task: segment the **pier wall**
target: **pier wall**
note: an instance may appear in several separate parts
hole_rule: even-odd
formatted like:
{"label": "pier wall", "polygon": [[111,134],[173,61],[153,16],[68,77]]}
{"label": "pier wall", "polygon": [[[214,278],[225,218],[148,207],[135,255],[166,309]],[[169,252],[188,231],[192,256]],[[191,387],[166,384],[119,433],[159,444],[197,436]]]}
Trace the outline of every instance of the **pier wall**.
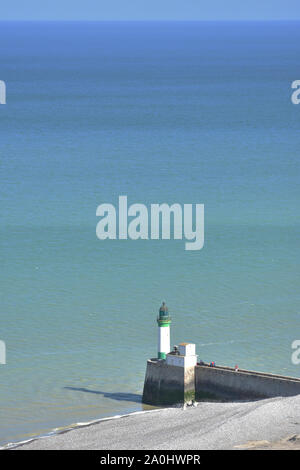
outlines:
{"label": "pier wall", "polygon": [[244,370],[239,370],[237,373],[233,368],[225,367],[220,367],[198,366],[195,367],[195,381],[196,399],[208,397],[220,399],[252,399],[267,398],[281,396],[294,396],[300,394],[300,379],[270,374]]}
{"label": "pier wall", "polygon": [[147,360],[147,366],[143,394],[143,403],[146,403],[159,406],[160,405],[170,405],[176,403],[182,403],[193,400],[195,397],[195,367],[180,367],[166,364],[166,362],[155,359]]}
{"label": "pier wall", "polygon": [[300,379],[296,378],[244,370],[239,370],[236,372],[233,368],[216,366],[212,367],[201,365],[190,367],[181,367],[168,364],[163,360],[152,359],[147,361],[147,367],[143,393],[143,402],[149,404],[160,406],[165,405],[170,405],[178,403],[185,403],[195,399],[217,399],[234,400],[261,399],[281,396],[285,397],[290,396],[300,395]]}

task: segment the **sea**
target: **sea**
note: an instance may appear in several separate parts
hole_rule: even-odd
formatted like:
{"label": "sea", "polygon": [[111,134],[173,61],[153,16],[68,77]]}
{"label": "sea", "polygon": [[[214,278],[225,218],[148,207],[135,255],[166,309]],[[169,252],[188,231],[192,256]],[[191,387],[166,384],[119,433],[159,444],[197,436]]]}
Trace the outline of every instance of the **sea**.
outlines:
{"label": "sea", "polygon": [[[6,83],[6,105],[0,105],[0,339],[6,347],[6,364],[0,364],[0,444],[29,439],[69,425],[146,409],[141,400],[147,359],[157,355],[157,315],[161,302],[166,301],[172,318],[170,343],[195,342],[200,361],[300,377],[300,367],[292,359],[292,343],[300,338],[300,235],[299,212],[300,188],[300,107],[291,102],[292,82],[300,78],[300,22],[0,22],[0,79]],[[186,251],[184,240],[99,240],[96,235],[96,207],[105,202],[117,207],[119,195],[127,195],[128,204],[205,204],[205,241],[202,250]]]}

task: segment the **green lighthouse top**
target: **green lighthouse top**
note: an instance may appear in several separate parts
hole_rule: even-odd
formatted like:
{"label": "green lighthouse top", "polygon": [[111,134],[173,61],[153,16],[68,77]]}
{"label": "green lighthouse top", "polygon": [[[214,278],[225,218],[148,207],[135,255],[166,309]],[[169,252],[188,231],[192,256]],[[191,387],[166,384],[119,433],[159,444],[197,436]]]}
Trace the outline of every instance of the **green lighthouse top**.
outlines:
{"label": "green lighthouse top", "polygon": [[167,305],[163,302],[159,310],[159,315],[157,319],[159,326],[169,326],[169,325],[171,322],[171,317],[170,317]]}

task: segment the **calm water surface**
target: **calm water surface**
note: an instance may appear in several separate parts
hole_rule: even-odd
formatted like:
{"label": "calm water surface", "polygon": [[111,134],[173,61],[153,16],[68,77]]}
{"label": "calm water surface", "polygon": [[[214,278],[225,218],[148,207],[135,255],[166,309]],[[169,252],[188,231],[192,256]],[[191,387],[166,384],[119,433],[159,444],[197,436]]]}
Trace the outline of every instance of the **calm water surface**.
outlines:
{"label": "calm water surface", "polygon": [[[0,78],[7,83],[7,105],[0,108],[0,197],[1,205],[0,338],[7,343],[7,364],[0,366],[0,443],[19,440],[68,424],[140,409],[146,358],[156,356],[157,327],[155,320],[161,300],[167,300],[173,319],[171,333],[173,345],[182,340],[196,342],[199,358],[208,361],[300,377],[300,369],[291,362],[291,342],[299,337],[300,316],[299,297],[299,186],[300,108],[291,104],[291,81],[299,79],[300,23],[48,23],[42,24],[0,23]],[[183,241],[99,241],[95,234],[97,205],[107,201],[116,205],[120,194],[127,194],[129,203],[205,203],[205,247],[199,252],[185,252]]]}

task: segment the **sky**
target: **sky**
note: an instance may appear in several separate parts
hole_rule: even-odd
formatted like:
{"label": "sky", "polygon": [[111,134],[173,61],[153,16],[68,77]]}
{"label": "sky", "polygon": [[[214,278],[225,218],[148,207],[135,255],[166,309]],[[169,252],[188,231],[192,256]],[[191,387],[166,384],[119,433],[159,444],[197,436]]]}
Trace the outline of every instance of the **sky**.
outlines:
{"label": "sky", "polygon": [[0,20],[122,20],[300,20],[300,0],[1,0]]}

